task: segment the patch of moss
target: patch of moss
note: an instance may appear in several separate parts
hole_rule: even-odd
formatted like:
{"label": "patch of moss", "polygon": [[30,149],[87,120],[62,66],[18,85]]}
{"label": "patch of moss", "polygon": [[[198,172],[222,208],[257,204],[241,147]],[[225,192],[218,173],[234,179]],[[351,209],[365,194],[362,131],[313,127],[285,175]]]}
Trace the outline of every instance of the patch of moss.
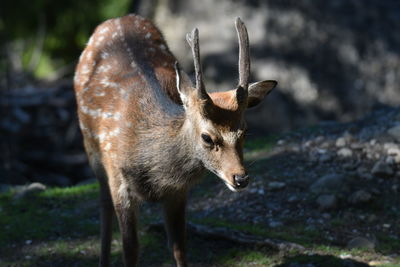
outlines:
{"label": "patch of moss", "polygon": [[[1,209],[0,224],[0,246],[15,242],[24,242],[27,240],[44,240],[60,236],[66,236],[75,237],[92,235],[98,233],[98,222],[97,195],[98,188],[97,184],[92,184],[88,185],[78,186],[67,188],[51,188],[32,196],[20,199],[13,199],[12,191],[0,195],[0,205]],[[90,205],[88,203],[95,203]]]}

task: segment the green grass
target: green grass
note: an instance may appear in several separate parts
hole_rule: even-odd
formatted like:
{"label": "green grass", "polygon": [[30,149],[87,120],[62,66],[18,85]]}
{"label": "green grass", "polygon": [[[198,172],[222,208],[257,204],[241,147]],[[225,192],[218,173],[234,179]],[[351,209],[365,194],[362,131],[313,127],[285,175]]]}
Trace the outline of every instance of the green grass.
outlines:
{"label": "green grass", "polygon": [[224,266],[230,266],[245,267],[250,265],[253,266],[267,266],[273,264],[275,259],[271,257],[271,253],[260,251],[254,251],[250,249],[240,249],[234,248],[229,250],[223,255],[221,255],[217,261],[220,264]]}
{"label": "green grass", "polygon": [[98,233],[97,212],[93,207],[97,204],[96,198],[98,189],[97,184],[91,184],[77,187],[49,189],[27,198],[19,199],[13,199],[12,192],[5,193],[0,195],[0,207],[1,211],[0,224],[2,231],[0,231],[0,247],[12,242],[24,242],[27,240],[43,240],[51,236],[62,236],[64,235],[76,237]]}
{"label": "green grass", "polygon": [[296,225],[294,224],[289,227],[284,227],[270,228],[264,225],[256,224],[249,224],[229,222],[225,220],[216,218],[205,218],[207,219],[196,220],[192,220],[200,224],[203,224],[215,227],[222,227],[231,229],[262,237],[283,240],[292,242],[300,244],[306,247],[311,247],[317,242],[326,242],[326,240],[321,237],[321,233],[317,230],[307,229],[305,225],[300,223]]}
{"label": "green grass", "polygon": [[251,150],[252,152],[263,151],[268,151],[272,149],[275,145],[278,139],[278,136],[272,135],[271,136],[259,137],[251,139],[246,139],[245,144],[245,149],[247,150]]}
{"label": "green grass", "polygon": [[[100,243],[99,236],[98,185],[94,184],[75,186],[67,188],[50,188],[37,194],[21,199],[14,199],[12,190],[0,194],[0,266],[97,266]],[[377,252],[361,250],[350,250],[333,244],[324,238],[323,230],[309,229],[303,221],[292,220],[277,228],[271,228],[261,224],[238,223],[219,218],[208,217],[201,219],[188,218],[192,222],[213,227],[222,227],[257,236],[287,241],[301,244],[306,248],[306,252],[293,251],[282,253],[266,248],[250,246],[243,246],[222,240],[210,240],[192,233],[188,233],[188,258],[191,263],[198,263],[202,266],[288,266],[292,263],[306,264],[311,262],[316,266],[343,266],[345,261],[341,258],[344,254],[356,259],[354,267],[361,261],[382,260],[382,267],[400,267],[397,263],[385,263],[384,255],[389,255],[396,251],[400,251],[400,241],[384,234],[377,235],[378,243]],[[141,266],[173,266],[173,259],[167,247],[165,232],[145,231],[143,226],[160,218],[159,214],[142,214],[139,229],[139,236],[141,247]],[[208,175],[193,193],[192,198],[197,199],[212,197],[213,187],[221,181]],[[277,140],[273,138],[250,140],[246,145],[248,153],[268,153]],[[114,223],[112,250],[112,266],[122,266],[122,247],[117,224]],[[262,155],[252,166],[252,171],[256,173],[263,171],[271,159]],[[345,221],[334,218],[328,227],[340,228],[345,226]]]}

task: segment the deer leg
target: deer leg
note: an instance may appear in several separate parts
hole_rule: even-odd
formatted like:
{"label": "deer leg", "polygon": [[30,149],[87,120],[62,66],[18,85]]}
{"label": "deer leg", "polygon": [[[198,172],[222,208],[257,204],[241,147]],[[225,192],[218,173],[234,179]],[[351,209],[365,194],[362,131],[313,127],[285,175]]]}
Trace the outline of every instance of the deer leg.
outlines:
{"label": "deer leg", "polygon": [[137,220],[136,216],[137,212],[136,208],[130,207],[125,207],[121,205],[116,205],[115,208],[118,219],[121,235],[122,237],[124,262],[125,266],[137,266],[138,262],[138,258],[139,246],[137,232]]}
{"label": "deer leg", "polygon": [[100,208],[101,230],[101,254],[100,259],[99,266],[103,267],[110,266],[110,255],[112,232],[112,219],[114,211],[111,197],[108,185],[103,180],[99,179],[100,183]]}
{"label": "deer leg", "polygon": [[104,165],[99,164],[95,157],[93,157],[93,153],[90,153],[92,150],[88,142],[84,139],[85,148],[88,153],[89,158],[89,162],[98,180],[100,187],[100,214],[101,230],[100,228],[101,236],[101,251],[99,263],[99,266],[104,267],[110,266],[110,255],[112,232],[112,220],[114,211],[113,207],[113,203],[108,183],[107,174],[103,166]]}
{"label": "deer leg", "polygon": [[169,247],[172,249],[175,260],[178,267],[187,267],[186,254],[186,229],[185,216],[186,196],[186,192],[180,196],[176,196],[168,198],[164,203],[164,210],[165,224],[168,237]]}

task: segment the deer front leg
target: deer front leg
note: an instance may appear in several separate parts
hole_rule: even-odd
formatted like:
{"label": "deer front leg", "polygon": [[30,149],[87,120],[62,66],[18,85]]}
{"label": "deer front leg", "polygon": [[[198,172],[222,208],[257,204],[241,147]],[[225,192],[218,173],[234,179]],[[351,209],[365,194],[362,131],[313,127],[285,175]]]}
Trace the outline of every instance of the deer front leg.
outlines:
{"label": "deer front leg", "polygon": [[118,218],[119,228],[121,232],[124,263],[126,267],[137,266],[138,262],[139,249],[139,245],[136,226],[137,228],[137,203],[131,200],[129,204],[125,202],[128,199],[123,199],[125,200],[113,206]]}
{"label": "deer front leg", "polygon": [[139,246],[137,232],[137,221],[136,216],[137,212],[136,208],[130,208],[124,207],[120,205],[115,205],[115,209],[118,219],[121,235],[122,236],[123,252],[124,264],[126,267],[137,266],[138,262],[138,258]]}
{"label": "deer front leg", "polygon": [[184,267],[188,266],[186,259],[186,227],[185,216],[186,196],[186,192],[173,196],[166,199],[164,203],[164,210],[165,224],[168,237],[169,247],[172,249],[175,260],[178,267]]}

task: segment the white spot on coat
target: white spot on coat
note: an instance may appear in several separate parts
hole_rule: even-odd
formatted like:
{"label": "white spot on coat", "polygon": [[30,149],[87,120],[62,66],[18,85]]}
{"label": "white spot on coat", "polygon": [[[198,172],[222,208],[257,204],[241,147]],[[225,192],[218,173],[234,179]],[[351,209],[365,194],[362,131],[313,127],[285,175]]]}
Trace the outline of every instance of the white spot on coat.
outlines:
{"label": "white spot on coat", "polygon": [[107,151],[109,151],[111,147],[111,143],[110,142],[108,143],[104,146],[104,150]]}
{"label": "white spot on coat", "polygon": [[99,36],[95,44],[96,47],[100,46],[102,42],[105,38],[105,36]]}
{"label": "white spot on coat", "polygon": [[93,51],[89,50],[88,52],[87,50],[86,57],[87,59],[91,59],[92,55],[93,55]]}
{"label": "white spot on coat", "polygon": [[109,28],[107,27],[102,27],[104,28],[100,29],[99,33],[102,34],[103,34],[109,31]]}
{"label": "white spot on coat", "polygon": [[104,59],[105,59],[109,57],[109,53],[107,52],[102,52],[101,54],[101,58]]}

